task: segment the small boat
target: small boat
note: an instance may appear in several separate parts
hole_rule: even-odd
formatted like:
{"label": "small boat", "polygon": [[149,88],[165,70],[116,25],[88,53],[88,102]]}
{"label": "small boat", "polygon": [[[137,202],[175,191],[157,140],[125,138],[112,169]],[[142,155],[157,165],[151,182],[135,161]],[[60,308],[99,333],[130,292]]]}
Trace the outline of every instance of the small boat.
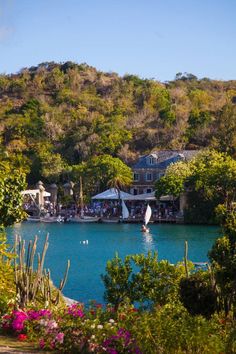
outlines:
{"label": "small boat", "polygon": [[40,222],[40,218],[38,217],[34,217],[28,216],[30,217],[27,217],[26,221],[29,222]]}
{"label": "small boat", "polygon": [[120,217],[102,217],[101,220],[103,223],[118,223],[123,221],[129,218],[129,213],[128,208],[127,208],[125,203],[123,199],[122,201],[122,216]]}
{"label": "small boat", "polygon": [[57,216],[42,217],[40,218],[40,222],[47,223],[57,223],[64,222],[64,218],[63,218],[59,215],[60,216],[55,217]]}
{"label": "small boat", "polygon": [[110,217],[112,218],[108,217],[102,217],[101,220],[101,222],[106,223],[118,223],[120,222],[120,218],[116,217]]}
{"label": "small boat", "polygon": [[150,206],[149,205],[148,203],[144,218],[144,225],[142,225],[141,230],[141,231],[145,233],[149,233],[150,230],[149,229],[147,226],[150,220],[152,214],[152,210]]}
{"label": "small boat", "polygon": [[80,191],[79,195],[80,205],[80,214],[73,217],[71,217],[66,220],[67,222],[78,223],[91,223],[98,222],[100,218],[101,217],[93,216],[88,216],[84,215],[84,205],[83,190],[82,181],[82,177],[80,177]]}
{"label": "small boat", "polygon": [[69,218],[67,221],[74,223],[91,223],[98,222],[100,218],[95,216],[88,216],[82,215],[84,216],[77,216]]}

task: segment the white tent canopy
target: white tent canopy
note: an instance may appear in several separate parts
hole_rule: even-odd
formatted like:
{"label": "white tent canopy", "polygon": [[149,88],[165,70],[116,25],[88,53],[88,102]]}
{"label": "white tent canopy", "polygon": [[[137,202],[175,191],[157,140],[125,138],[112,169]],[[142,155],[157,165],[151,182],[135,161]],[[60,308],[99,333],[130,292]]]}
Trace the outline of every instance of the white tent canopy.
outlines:
{"label": "white tent canopy", "polygon": [[[155,196],[155,192],[134,195],[121,191],[120,192],[120,197],[122,200],[133,201],[153,201],[157,200]],[[93,201],[94,199],[107,200],[117,200],[119,199],[118,195],[118,191],[116,189],[112,188],[105,191],[92,197]],[[164,195],[166,196],[161,196],[159,200],[163,202],[166,201],[172,201],[176,199],[171,195]]]}
{"label": "white tent canopy", "polygon": [[[155,197],[155,190],[154,192],[141,194],[135,195],[130,195],[129,197],[125,197],[124,200],[128,200],[133,201],[137,200],[142,201],[153,201],[158,199]],[[171,201],[177,199],[170,195],[164,195],[166,196],[161,196],[159,199],[162,202],[167,201]]]}
{"label": "white tent canopy", "polygon": [[134,195],[130,195],[127,197],[123,199],[133,201],[138,200],[156,200],[155,196],[155,192],[150,192],[152,193],[147,193]]}
{"label": "white tent canopy", "polygon": [[[30,196],[36,197],[36,195],[40,193],[39,189],[36,189],[32,190],[26,190],[21,192],[22,195],[32,195]],[[43,194],[44,197],[47,197],[51,196],[51,193],[44,191]]]}
{"label": "white tent canopy", "polygon": [[[93,201],[94,199],[107,200],[117,200],[119,199],[119,195],[117,189],[113,188],[107,190],[92,197]],[[131,200],[128,198],[132,197],[132,195],[128,193],[121,191],[120,192],[120,198],[122,199]]]}

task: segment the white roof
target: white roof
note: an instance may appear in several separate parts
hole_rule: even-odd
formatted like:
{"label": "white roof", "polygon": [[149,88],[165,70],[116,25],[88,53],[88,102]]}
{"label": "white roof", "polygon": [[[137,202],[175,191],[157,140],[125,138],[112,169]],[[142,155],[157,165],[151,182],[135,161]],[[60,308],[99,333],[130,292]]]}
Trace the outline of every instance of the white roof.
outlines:
{"label": "white roof", "polygon": [[[135,195],[130,195],[130,196],[123,199],[127,200],[146,200],[144,201],[152,200],[156,200],[155,194],[155,190],[154,192],[141,194]],[[175,199],[173,196],[169,195],[164,195],[166,196],[162,196],[158,199],[161,201],[171,201]]]}
{"label": "white roof", "polygon": [[130,195],[130,196],[123,199],[127,200],[156,200],[155,196],[155,192],[150,192],[152,193],[147,193],[134,195]]}
{"label": "white roof", "polygon": [[[31,195],[35,197],[36,197],[37,194],[39,194],[39,189],[33,189],[35,190],[31,189],[33,190],[26,190],[21,192],[22,195]],[[51,196],[51,193],[44,191],[43,194],[44,197],[48,197]]]}
{"label": "white roof", "polygon": [[[119,198],[117,189],[113,188],[107,190],[92,197],[92,199],[110,200],[118,200]],[[120,198],[123,199],[129,200],[129,197],[132,197],[132,195],[128,193],[121,191],[120,192]]]}

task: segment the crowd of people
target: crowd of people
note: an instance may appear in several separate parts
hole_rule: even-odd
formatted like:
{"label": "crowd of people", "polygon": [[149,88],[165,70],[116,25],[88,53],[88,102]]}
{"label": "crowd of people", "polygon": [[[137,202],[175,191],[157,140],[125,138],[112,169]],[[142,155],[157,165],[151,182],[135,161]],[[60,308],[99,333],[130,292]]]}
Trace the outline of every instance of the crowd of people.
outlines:
{"label": "crowd of people", "polygon": [[[83,211],[85,215],[95,216],[102,217],[111,218],[116,217],[120,217],[121,213],[121,209],[120,205],[118,201],[97,201],[83,207]],[[178,208],[174,205],[163,204],[159,205],[154,202],[150,204],[152,211],[152,220],[163,219],[170,219],[175,217],[178,212]],[[139,202],[132,202],[126,201],[125,204],[129,211],[129,219],[138,220],[143,220],[145,213],[147,204],[145,201]],[[74,215],[75,210],[73,208],[69,210]],[[78,215],[81,211],[80,208],[77,208]]]}
{"label": "crowd of people", "polygon": [[[103,217],[110,218],[117,217],[121,217],[121,208],[120,204],[118,200],[111,201],[92,201],[90,204],[84,205],[83,210],[84,215]],[[72,203],[69,207],[61,204],[55,206],[48,200],[44,203],[43,211],[51,216],[56,215],[61,215],[66,217],[75,216],[78,214],[81,214],[81,208]],[[152,220],[165,219],[170,219],[175,217],[178,212],[178,209],[176,205],[172,203],[159,204],[155,202],[151,202],[150,204],[152,211]],[[147,202],[143,201],[125,201],[126,206],[129,211],[129,219],[134,220],[143,220],[145,214]],[[36,205],[32,201],[28,201],[24,203],[24,209],[30,214],[31,209],[37,212]]]}

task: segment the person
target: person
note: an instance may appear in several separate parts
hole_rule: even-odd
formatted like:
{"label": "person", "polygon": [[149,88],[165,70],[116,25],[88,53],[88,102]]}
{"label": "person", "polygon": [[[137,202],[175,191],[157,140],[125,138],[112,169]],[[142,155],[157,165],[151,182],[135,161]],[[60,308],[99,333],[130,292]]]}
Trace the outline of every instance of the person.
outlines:
{"label": "person", "polygon": [[141,228],[141,231],[144,232],[149,232],[149,228],[148,228],[143,224]]}

